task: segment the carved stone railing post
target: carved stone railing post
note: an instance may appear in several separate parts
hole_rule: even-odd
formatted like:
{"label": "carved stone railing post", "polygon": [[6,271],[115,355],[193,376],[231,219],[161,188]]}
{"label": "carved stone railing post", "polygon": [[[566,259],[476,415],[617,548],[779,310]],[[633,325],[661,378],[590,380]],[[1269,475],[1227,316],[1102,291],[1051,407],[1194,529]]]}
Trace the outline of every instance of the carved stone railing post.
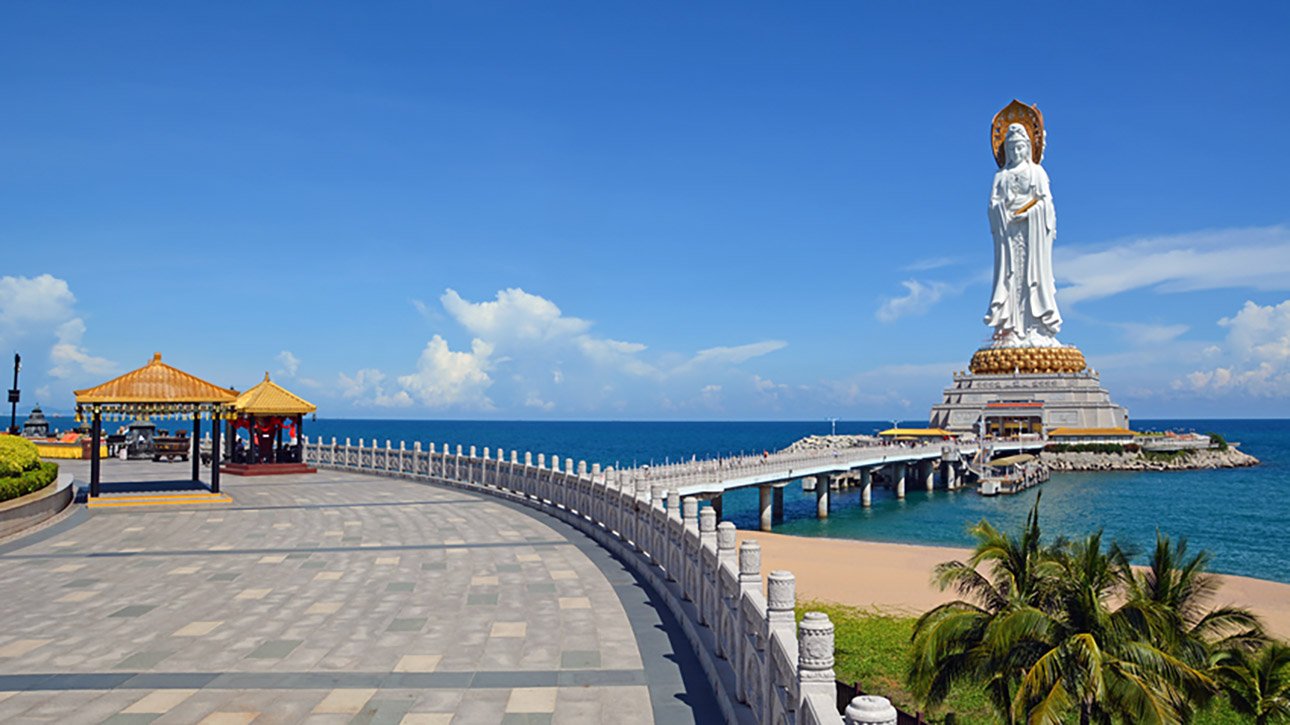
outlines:
{"label": "carved stone railing post", "polygon": [[699,501],[693,497],[686,497],[683,501],[682,507],[683,511],[682,551],[684,556],[682,581],[685,598],[698,606],[701,602],[698,593],[698,571],[696,551],[698,547],[699,509]]}
{"label": "carved stone railing post", "polygon": [[[721,521],[717,527],[717,578],[716,655],[728,660],[732,659],[734,632],[733,621],[738,594],[738,557],[736,528],[731,521]],[[733,571],[733,577],[727,573]]]}
{"label": "carved stone railing post", "polygon": [[826,613],[820,612],[807,612],[798,627],[798,682],[799,696],[804,700],[810,697],[828,698],[833,702],[836,697],[836,688],[834,666],[834,628]]}
{"label": "carved stone railing post", "polygon": [[887,698],[879,696],[861,695],[852,699],[845,711],[845,725],[896,725],[898,721],[898,713]]}
{"label": "carved stone railing post", "polygon": [[768,720],[772,722],[791,722],[799,706],[794,667],[798,660],[795,615],[795,577],[790,571],[776,570],[768,575],[767,588],[766,642],[780,646],[784,657],[781,661],[770,650],[765,670],[766,676],[764,691],[769,695],[768,706]]}
{"label": "carved stone railing post", "polygon": [[700,623],[715,629],[717,593],[716,569],[717,565],[717,530],[716,513],[712,506],[702,507],[700,514],[700,543],[699,558],[701,578],[699,585],[701,596],[699,603]]}
{"label": "carved stone railing post", "polygon": [[760,671],[756,662],[760,648],[761,631],[748,631],[743,611],[744,603],[749,596],[760,591],[762,582],[760,573],[761,559],[760,544],[754,540],[745,540],[739,547],[739,600],[736,604],[736,627],[737,635],[735,639],[736,650],[736,698],[741,702],[755,701],[752,690],[761,686],[760,678],[752,676]]}
{"label": "carved stone railing post", "polygon": [[666,532],[668,544],[668,569],[667,576],[669,581],[683,582],[683,572],[684,552],[682,536],[683,528],[681,499],[679,492],[676,488],[670,488],[667,495],[667,508],[668,518]]}

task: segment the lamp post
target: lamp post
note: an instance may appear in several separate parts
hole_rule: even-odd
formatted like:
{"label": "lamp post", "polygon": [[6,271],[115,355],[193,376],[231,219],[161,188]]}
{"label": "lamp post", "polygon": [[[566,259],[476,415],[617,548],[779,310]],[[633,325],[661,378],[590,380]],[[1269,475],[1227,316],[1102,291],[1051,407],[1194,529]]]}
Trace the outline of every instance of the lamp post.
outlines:
{"label": "lamp post", "polygon": [[20,398],[20,392],[18,388],[18,378],[21,362],[20,354],[14,353],[14,367],[13,386],[8,392],[8,400],[11,405],[11,423],[9,427],[9,433],[12,435],[18,435],[18,429],[16,425],[16,407]]}

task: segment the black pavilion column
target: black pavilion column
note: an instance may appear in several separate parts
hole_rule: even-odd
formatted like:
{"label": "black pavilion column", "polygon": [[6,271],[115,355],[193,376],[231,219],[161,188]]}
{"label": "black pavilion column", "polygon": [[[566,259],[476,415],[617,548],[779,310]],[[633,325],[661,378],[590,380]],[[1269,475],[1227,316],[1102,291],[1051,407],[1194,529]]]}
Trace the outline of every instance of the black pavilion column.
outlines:
{"label": "black pavilion column", "polygon": [[220,410],[217,407],[213,414],[212,429],[212,451],[211,474],[210,478],[211,484],[211,491],[218,494],[220,490],[220,467],[223,454],[221,447],[221,427],[219,417]]}
{"label": "black pavilion column", "polygon": [[92,409],[91,450],[90,497],[97,497],[100,493],[100,463],[101,417],[101,411],[99,406],[95,405]]}
{"label": "black pavilion column", "polygon": [[258,463],[256,420],[254,415],[248,415],[249,429],[249,456],[248,463],[252,465]]}
{"label": "black pavilion column", "polygon": [[192,479],[195,483],[200,481],[200,433],[201,435],[200,409],[195,409],[193,415],[192,440]]}

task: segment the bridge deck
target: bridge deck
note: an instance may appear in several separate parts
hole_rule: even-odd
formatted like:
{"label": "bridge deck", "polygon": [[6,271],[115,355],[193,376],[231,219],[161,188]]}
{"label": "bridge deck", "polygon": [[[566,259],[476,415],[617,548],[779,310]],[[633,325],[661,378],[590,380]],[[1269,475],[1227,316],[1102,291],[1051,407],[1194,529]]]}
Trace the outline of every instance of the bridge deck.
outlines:
{"label": "bridge deck", "polygon": [[[233,504],[196,507],[77,509],[69,519],[0,546],[0,590],[5,592],[6,625],[0,633],[0,721],[155,722],[382,721],[477,723],[570,721],[631,723],[708,721],[719,717],[708,687],[675,627],[620,565],[595,544],[563,524],[513,505],[451,489],[345,472],[324,472],[315,475],[223,480]],[[187,467],[108,461],[105,480],[180,477]]]}

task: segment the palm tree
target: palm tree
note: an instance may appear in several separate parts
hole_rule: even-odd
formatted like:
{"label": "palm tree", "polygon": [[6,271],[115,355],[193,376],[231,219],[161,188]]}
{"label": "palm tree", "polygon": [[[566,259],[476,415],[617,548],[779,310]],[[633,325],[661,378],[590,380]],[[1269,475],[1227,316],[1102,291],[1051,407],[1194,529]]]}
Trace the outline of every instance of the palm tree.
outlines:
{"label": "palm tree", "polygon": [[1257,725],[1290,720],[1290,647],[1283,643],[1268,643],[1256,654],[1238,651],[1227,653],[1215,667],[1214,673],[1233,708],[1242,714],[1252,717]]}
{"label": "palm tree", "polygon": [[[1148,567],[1137,572],[1128,580],[1127,607],[1138,608],[1143,635],[1167,642],[1176,654],[1197,667],[1210,664],[1216,655],[1232,650],[1253,651],[1268,639],[1259,618],[1247,609],[1230,606],[1207,609],[1222,582],[1206,571],[1211,560],[1210,553],[1202,551],[1188,558],[1186,538],[1171,544],[1169,537],[1157,532],[1156,543]],[[1148,621],[1159,624],[1154,629],[1148,626]]]}
{"label": "palm tree", "polygon": [[1188,721],[1195,703],[1203,702],[1214,685],[1204,671],[1183,661],[1142,634],[1162,628],[1162,621],[1153,610],[1125,605],[1114,609],[1111,605],[1134,577],[1126,555],[1115,543],[1104,548],[1100,532],[1062,548],[1055,557],[1061,572],[1055,578],[1058,590],[1055,606],[1044,612],[1045,620],[1032,628],[1045,650],[1025,672],[1014,699],[1013,710],[1025,714],[1026,722],[1057,725],[1076,713],[1081,724],[1097,722],[1172,723]]}
{"label": "palm tree", "polygon": [[[935,580],[942,590],[952,588],[964,597],[926,612],[916,623],[913,636],[913,656],[908,676],[912,691],[931,705],[942,703],[956,683],[984,682],[990,699],[1001,719],[1011,725],[1013,690],[1022,673],[1039,653],[1022,634],[1029,623],[1036,620],[1051,592],[1050,577],[1044,572],[1051,567],[1049,554],[1042,547],[1037,498],[1019,538],[1005,534],[983,520],[969,530],[978,543],[967,562],[953,561],[941,564],[936,569]],[[977,569],[988,562],[990,568],[988,577]],[[1003,640],[1008,646],[997,646]]]}

